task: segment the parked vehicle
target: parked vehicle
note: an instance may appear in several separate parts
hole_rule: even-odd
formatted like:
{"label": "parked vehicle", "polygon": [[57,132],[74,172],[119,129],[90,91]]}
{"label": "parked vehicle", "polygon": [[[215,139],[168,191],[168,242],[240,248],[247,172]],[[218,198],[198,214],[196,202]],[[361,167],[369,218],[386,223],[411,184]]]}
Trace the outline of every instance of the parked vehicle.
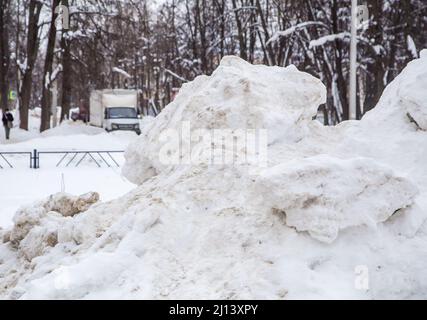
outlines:
{"label": "parked vehicle", "polygon": [[70,118],[74,121],[83,121],[84,123],[88,123],[89,121],[90,116],[89,113],[89,107],[85,102],[83,99],[80,102],[80,106],[77,108],[71,110],[71,114]]}
{"label": "parked vehicle", "polygon": [[90,113],[89,122],[91,125],[103,128],[108,132],[113,131],[120,130],[135,131],[138,135],[141,134],[139,117],[137,112],[138,96],[138,92],[135,90],[113,89],[115,90],[97,90],[92,92],[90,98]]}

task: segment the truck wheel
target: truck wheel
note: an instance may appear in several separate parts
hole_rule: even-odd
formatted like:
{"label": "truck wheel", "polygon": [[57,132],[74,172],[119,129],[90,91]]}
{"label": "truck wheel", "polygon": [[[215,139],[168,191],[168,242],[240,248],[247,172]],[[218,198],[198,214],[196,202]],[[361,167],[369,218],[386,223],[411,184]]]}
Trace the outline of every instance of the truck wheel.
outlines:
{"label": "truck wheel", "polygon": [[141,130],[137,130],[135,131],[138,136],[141,135]]}

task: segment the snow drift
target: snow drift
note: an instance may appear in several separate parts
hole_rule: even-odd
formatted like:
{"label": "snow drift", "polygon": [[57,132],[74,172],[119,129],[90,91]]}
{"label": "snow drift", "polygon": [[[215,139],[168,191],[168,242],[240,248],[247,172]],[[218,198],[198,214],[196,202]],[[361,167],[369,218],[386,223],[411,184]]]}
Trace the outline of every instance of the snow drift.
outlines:
{"label": "snow drift", "polygon": [[[253,66],[235,57],[226,57],[211,77],[202,76],[183,87],[178,96],[157,118],[146,122],[141,137],[127,149],[124,174],[140,186],[122,198],[106,203],[93,204],[97,197],[83,197],[83,212],[50,205],[52,198],[35,207],[20,210],[13,231],[3,231],[4,244],[0,248],[0,294],[5,298],[204,298],[224,299],[343,298],[427,298],[426,252],[427,176],[426,153],[427,133],[424,129],[426,92],[413,84],[427,81],[427,55],[422,53],[387,89],[377,107],[360,122],[351,121],[332,128],[324,127],[312,119],[319,105],[325,101],[325,89],[320,81],[292,66],[288,68]],[[237,139],[243,130],[267,130],[268,161],[261,166],[246,162],[235,164],[186,163],[189,154],[209,154],[213,144],[219,144],[224,156],[228,151],[239,156],[248,149],[196,140],[186,147],[163,140],[165,131],[182,132],[185,121],[191,124],[191,131],[223,129]],[[360,265],[369,270],[369,289],[354,286]],[[165,162],[161,155],[167,145],[167,153],[177,162]],[[76,199],[66,200],[66,208],[74,208]],[[56,199],[70,196],[56,195]]]}

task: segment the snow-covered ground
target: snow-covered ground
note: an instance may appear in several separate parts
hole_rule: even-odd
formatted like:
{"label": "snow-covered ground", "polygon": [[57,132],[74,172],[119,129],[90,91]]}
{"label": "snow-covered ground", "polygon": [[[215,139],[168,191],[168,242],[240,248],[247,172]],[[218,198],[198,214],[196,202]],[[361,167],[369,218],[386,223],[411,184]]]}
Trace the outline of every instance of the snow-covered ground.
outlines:
{"label": "snow-covered ground", "polygon": [[[156,119],[144,122],[142,136],[130,143],[125,156],[124,176],[139,186],[112,201],[96,202],[96,193],[81,197],[59,194],[20,209],[14,219],[14,226],[1,231],[4,243],[0,246],[0,297],[16,299],[48,298],[85,299],[97,298],[218,299],[332,299],[337,298],[366,299],[427,298],[427,78],[427,51],[423,51],[385,91],[377,107],[359,121],[349,121],[334,127],[325,127],[311,118],[325,99],[325,88],[320,81],[292,66],[288,68],[253,66],[235,57],[226,57],[211,77],[201,76],[184,86],[175,100]],[[255,132],[259,135],[256,151],[249,144],[227,143],[212,133],[213,128],[232,137],[233,142]],[[101,134],[82,138],[83,143],[122,138]],[[63,137],[52,136],[34,140],[45,147]],[[106,190],[105,186],[93,186],[92,192]],[[185,135],[187,125],[191,125],[190,138]],[[224,162],[231,157],[233,164]]]}
{"label": "snow-covered ground", "polygon": [[[95,190],[100,193],[102,200],[110,200],[126,193],[136,186],[122,176],[119,168],[113,166],[109,167],[103,164],[101,169],[87,156],[77,169],[75,165],[84,155],[79,155],[68,167],[64,166],[71,160],[73,155],[68,156],[59,168],[55,166],[63,156],[61,153],[56,155],[42,155],[39,170],[29,169],[29,156],[4,156],[15,168],[10,168],[4,159],[0,159],[0,164],[3,168],[0,172],[0,201],[2,205],[0,212],[0,227],[12,227],[12,219],[18,208],[63,190],[73,194],[80,194]],[[111,150],[125,150],[130,141],[137,137],[133,132],[117,132],[110,134],[101,129],[85,125],[79,122],[67,122],[42,134],[37,133],[40,122],[36,112],[32,112],[30,119],[30,130],[26,131],[16,128],[12,130],[10,141],[4,141],[4,132],[0,129],[0,151],[7,152],[30,152],[35,149],[39,151],[68,151],[79,150],[83,151],[90,150],[98,151]],[[114,153],[114,159],[120,164],[124,163],[123,155]]]}

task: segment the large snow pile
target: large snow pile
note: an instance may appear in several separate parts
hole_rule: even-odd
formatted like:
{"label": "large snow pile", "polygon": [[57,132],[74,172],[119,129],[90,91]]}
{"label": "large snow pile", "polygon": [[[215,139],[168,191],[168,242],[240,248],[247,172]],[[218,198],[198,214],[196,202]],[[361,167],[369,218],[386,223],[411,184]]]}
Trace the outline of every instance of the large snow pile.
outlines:
{"label": "large snow pile", "polygon": [[[200,76],[190,83],[184,85],[175,101],[170,104],[159,116],[157,120],[145,126],[142,141],[130,148],[127,154],[127,164],[123,172],[132,182],[141,183],[155,174],[167,169],[161,158],[164,144],[169,132],[171,139],[178,134],[185,134],[186,126],[191,128],[192,134],[188,140],[196,140],[194,134],[203,134],[202,129],[209,135],[212,130],[229,129],[232,136],[238,137],[240,129],[269,129],[268,143],[272,144],[281,141],[296,141],[302,137],[307,130],[307,124],[317,112],[318,106],[326,101],[326,90],[321,81],[305,73],[300,72],[293,66],[286,68],[258,66],[252,66],[237,57],[228,57],[223,59],[218,69],[210,76]],[[179,160],[190,158],[189,153],[193,156],[191,163],[204,161],[198,161],[200,157],[195,161],[194,154],[204,154],[205,148],[210,152],[211,144],[206,142],[198,143],[193,149],[183,145],[186,141],[170,146],[171,160],[176,155]],[[228,147],[222,144],[216,148]],[[246,150],[237,150],[237,152],[246,152]]]}
{"label": "large snow pile", "polygon": [[[264,299],[301,298],[427,298],[427,228],[425,222],[427,214],[427,133],[424,129],[427,92],[409,84],[427,81],[427,57],[424,51],[421,59],[412,62],[387,90],[377,107],[361,122],[351,121],[332,128],[324,127],[312,119],[319,105],[325,101],[325,89],[320,81],[291,67],[286,68],[253,66],[235,57],[226,57],[211,77],[202,76],[182,88],[177,98],[154,120],[145,122],[142,136],[127,149],[125,175],[140,187],[113,202],[93,204],[87,211],[65,214],[62,206],[51,206],[53,200],[70,196],[57,195],[32,209],[21,209],[13,231],[3,231],[5,243],[0,247],[0,294],[6,298],[256,298]],[[220,128],[234,141],[254,135],[258,149],[237,143],[227,144],[215,135]],[[11,239],[11,232],[23,229],[18,242]],[[357,285],[363,275],[369,278],[369,284],[361,287]],[[368,274],[358,274],[354,271],[366,270]]]}

